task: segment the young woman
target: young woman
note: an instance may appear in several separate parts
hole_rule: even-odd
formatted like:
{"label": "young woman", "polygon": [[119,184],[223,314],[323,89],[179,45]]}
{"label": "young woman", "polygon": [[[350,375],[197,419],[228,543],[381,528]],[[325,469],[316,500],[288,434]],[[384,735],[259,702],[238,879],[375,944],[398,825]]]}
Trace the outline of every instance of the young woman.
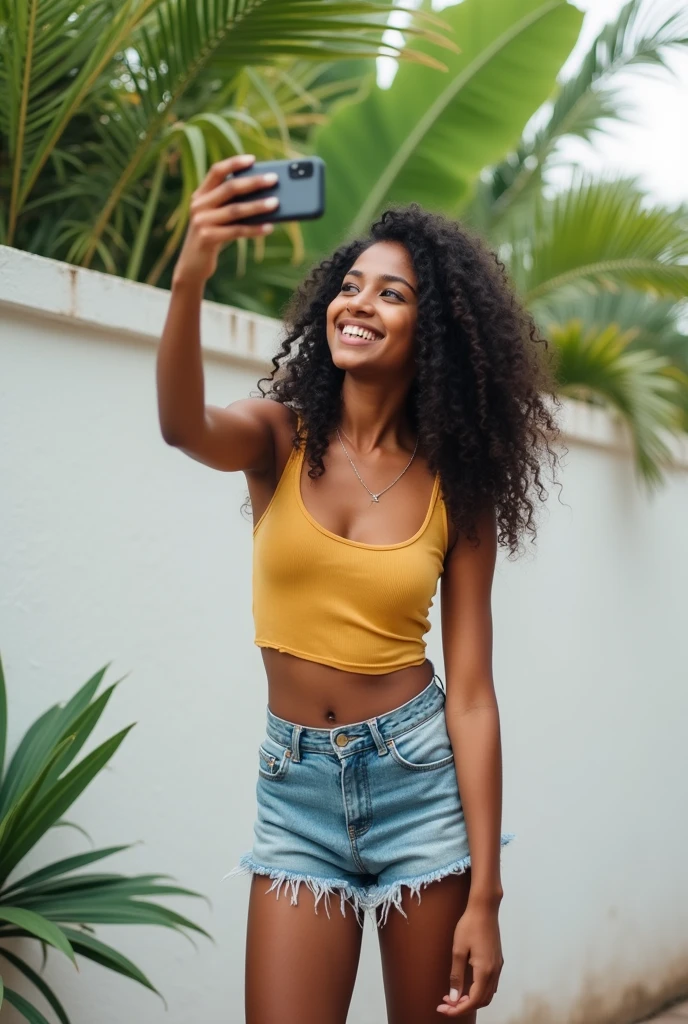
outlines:
{"label": "young woman", "polygon": [[[443,1016],[474,1024],[477,1010],[493,1000],[503,963],[499,932],[500,848],[513,836],[501,833],[501,758],[499,717],[492,676],[491,588],[498,542],[516,552],[521,532],[535,533],[531,485],[543,499],[540,462],[557,460],[547,441],[558,433],[543,395],[553,388],[542,358],[545,344],[507,285],[501,263],[458,224],[414,206],[388,211],[372,227],[369,237],[344,245],[312,271],[286,312],[286,335],[260,398],[242,399],[224,408],[205,405],[199,330],[201,298],[222,246],[236,238],[264,236],[270,225],[242,226],[235,221],[275,207],[248,194],[270,182],[256,176],[224,179],[254,159],[244,155],[215,164],[193,198],[189,230],[174,273],[171,302],[158,357],[159,419],[164,440],[214,469],[246,473],[254,520],[253,611],[268,682],[267,725],[257,759],[257,815],[253,848],[235,869],[252,873],[246,957],[246,1019],[249,1024],[345,1024],[356,974],[366,910],[378,925],[389,1024],[429,1024]],[[445,687],[424,652],[428,612],[440,578]]]}

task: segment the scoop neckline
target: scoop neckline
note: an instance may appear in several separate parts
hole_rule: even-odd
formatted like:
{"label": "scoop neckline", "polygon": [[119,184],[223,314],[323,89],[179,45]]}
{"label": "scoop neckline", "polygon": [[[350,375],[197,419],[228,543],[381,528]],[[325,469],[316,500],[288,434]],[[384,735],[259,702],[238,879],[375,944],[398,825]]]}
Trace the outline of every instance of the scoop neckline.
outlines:
{"label": "scoop neckline", "polygon": [[327,529],[314,518],[306,507],[302,497],[300,484],[302,467],[305,456],[305,447],[302,447],[297,455],[294,476],[294,485],[297,503],[302,513],[311,525],[323,535],[341,543],[351,546],[371,550],[390,550],[402,548],[410,545],[420,538],[427,528],[435,507],[439,486],[439,473],[436,472],[429,504],[423,521],[417,532],[407,540],[389,544],[370,544],[343,537]]}

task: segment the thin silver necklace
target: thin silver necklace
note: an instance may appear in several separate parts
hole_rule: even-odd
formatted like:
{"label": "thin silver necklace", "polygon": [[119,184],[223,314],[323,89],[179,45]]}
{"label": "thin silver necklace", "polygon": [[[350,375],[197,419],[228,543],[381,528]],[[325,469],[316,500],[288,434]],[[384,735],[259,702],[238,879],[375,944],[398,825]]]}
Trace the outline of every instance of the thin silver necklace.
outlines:
{"label": "thin silver necklace", "polygon": [[[417,437],[413,453],[407,465],[397,477],[389,485],[379,492],[373,493],[365,483],[352,460],[341,438],[338,427],[336,431],[340,443],[351,465],[359,480],[371,496],[371,502],[379,503],[379,497],[392,487],[404,474],[407,471],[414,459],[417,451],[419,441],[419,437]],[[347,439],[351,440],[345,432]]]}

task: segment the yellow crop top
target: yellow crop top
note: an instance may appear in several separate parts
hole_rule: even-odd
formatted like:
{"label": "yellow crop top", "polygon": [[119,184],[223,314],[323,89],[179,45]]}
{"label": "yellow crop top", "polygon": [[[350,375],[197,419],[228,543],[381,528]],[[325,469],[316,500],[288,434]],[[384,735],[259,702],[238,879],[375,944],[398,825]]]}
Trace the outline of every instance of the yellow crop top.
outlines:
{"label": "yellow crop top", "polygon": [[430,629],[428,614],[444,564],[448,541],[447,515],[437,474],[424,522],[416,534],[405,542],[375,546],[337,536],[315,521],[303,504],[300,486],[304,449],[293,449],[269,504],[253,529],[253,611],[256,646],[274,648],[306,660],[357,673],[380,674],[425,662],[424,634]]}

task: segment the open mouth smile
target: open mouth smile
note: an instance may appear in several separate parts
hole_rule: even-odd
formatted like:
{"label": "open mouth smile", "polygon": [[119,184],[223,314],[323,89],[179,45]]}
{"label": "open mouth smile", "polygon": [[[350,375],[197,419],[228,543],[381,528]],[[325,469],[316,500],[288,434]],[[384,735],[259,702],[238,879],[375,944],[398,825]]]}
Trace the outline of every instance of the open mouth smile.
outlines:
{"label": "open mouth smile", "polygon": [[345,344],[352,345],[364,345],[372,343],[380,339],[383,336],[377,331],[354,324],[347,323],[341,324],[336,325],[340,340]]}

